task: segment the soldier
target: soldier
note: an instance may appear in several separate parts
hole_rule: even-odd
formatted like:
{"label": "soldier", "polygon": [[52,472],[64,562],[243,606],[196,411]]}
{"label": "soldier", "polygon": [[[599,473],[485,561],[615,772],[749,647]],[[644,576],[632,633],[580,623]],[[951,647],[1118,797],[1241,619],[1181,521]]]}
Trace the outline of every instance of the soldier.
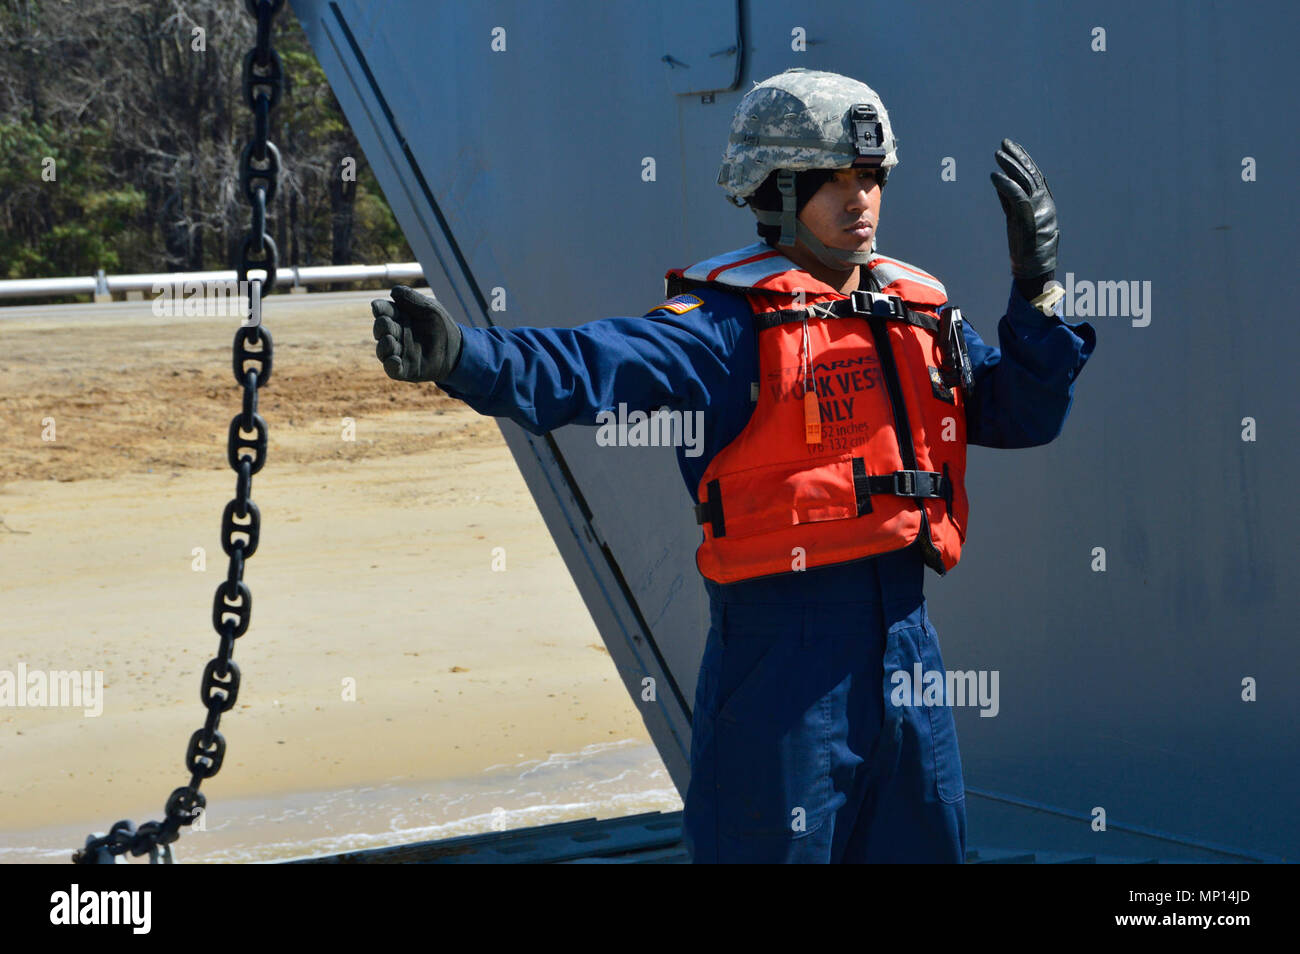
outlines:
{"label": "soldier", "polygon": [[573,328],[462,329],[437,302],[401,286],[372,305],[378,357],[395,380],[432,381],[482,414],[507,417],[537,435],[569,423],[594,425],[600,412],[616,407],[708,411],[702,454],[677,456],[704,538],[695,557],[710,599],[711,622],[696,689],[685,833],[695,862],[962,862],[965,855],[965,792],[950,699],[899,691],[899,674],[946,672],[923,594],[924,569],[944,574],[958,561],[966,527],[965,450],[967,443],[1011,449],[1046,444],[1060,432],[1072,403],[1073,383],[1096,344],[1090,325],[1064,323],[1056,307],[1056,211],[1046,180],[1022,147],[1003,139],[992,178],[1006,218],[1014,287],[998,329],[1000,348],[990,347],[948,302],[943,283],[923,270],[875,252],[884,182],[899,161],[889,115],[871,87],[835,73],[790,69],[753,87],[737,106],[718,181],[734,203],[754,210],[761,242],[668,273],[669,298],[642,318],[605,318]]}

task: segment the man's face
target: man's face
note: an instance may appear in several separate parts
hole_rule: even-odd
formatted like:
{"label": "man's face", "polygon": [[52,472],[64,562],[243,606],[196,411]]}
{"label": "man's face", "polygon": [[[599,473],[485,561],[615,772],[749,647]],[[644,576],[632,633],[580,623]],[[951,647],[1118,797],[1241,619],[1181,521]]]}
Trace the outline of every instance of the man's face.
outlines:
{"label": "man's face", "polygon": [[850,251],[869,251],[879,220],[882,192],[877,180],[877,170],[868,168],[849,168],[837,170],[833,179],[823,184],[799,213],[799,218],[826,247]]}

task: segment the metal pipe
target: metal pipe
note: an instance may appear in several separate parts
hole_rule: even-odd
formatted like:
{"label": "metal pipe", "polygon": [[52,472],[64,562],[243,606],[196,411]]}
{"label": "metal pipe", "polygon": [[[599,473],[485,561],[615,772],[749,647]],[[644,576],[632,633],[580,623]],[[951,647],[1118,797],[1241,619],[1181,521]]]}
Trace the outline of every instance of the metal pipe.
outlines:
{"label": "metal pipe", "polygon": [[[138,291],[157,294],[160,286],[168,290],[185,283],[235,282],[235,270],[199,272],[173,272],[111,276],[99,280],[96,276],[8,280],[0,281],[0,298],[31,297],[51,297],[102,292],[101,280],[110,292]],[[380,281],[392,283],[407,283],[423,279],[422,266],[417,262],[377,265],[347,265],[280,268],[275,286],[313,285],[340,282]],[[252,270],[251,276],[265,275],[259,270]]]}

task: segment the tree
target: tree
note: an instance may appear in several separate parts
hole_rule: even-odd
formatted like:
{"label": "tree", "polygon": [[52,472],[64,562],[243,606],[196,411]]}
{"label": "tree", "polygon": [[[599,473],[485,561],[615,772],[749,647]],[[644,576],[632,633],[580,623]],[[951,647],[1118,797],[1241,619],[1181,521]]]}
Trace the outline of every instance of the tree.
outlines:
{"label": "tree", "polygon": [[[253,46],[254,24],[239,0],[80,0],[76,2],[0,1],[0,250],[8,277],[87,274],[99,269],[141,272],[229,268],[250,221],[250,210],[239,189],[238,157],[252,132],[252,116],[241,89],[243,56]],[[273,42],[284,62],[287,86],[272,119],[271,137],[284,157],[277,196],[268,213],[268,229],[279,243],[282,265],[409,259],[411,254],[289,5],[277,15]],[[343,178],[343,159],[355,161],[355,178]],[[41,174],[53,163],[53,180]]]}

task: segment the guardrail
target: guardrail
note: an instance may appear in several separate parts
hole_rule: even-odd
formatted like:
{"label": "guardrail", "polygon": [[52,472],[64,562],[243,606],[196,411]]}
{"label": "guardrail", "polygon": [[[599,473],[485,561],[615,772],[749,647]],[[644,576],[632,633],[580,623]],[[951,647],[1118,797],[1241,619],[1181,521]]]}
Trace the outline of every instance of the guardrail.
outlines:
{"label": "guardrail", "polygon": [[[173,272],[108,276],[101,269],[96,276],[6,280],[0,281],[0,298],[52,297],[85,294],[92,294],[96,301],[109,301],[114,293],[136,292],[157,294],[162,289],[172,289],[184,283],[204,284],[237,281],[235,270],[192,272]],[[379,281],[395,283],[406,283],[423,280],[422,266],[417,262],[395,264],[294,267],[282,267],[277,271],[276,287],[299,287],[340,282]],[[265,274],[260,270],[253,270],[252,275]]]}

